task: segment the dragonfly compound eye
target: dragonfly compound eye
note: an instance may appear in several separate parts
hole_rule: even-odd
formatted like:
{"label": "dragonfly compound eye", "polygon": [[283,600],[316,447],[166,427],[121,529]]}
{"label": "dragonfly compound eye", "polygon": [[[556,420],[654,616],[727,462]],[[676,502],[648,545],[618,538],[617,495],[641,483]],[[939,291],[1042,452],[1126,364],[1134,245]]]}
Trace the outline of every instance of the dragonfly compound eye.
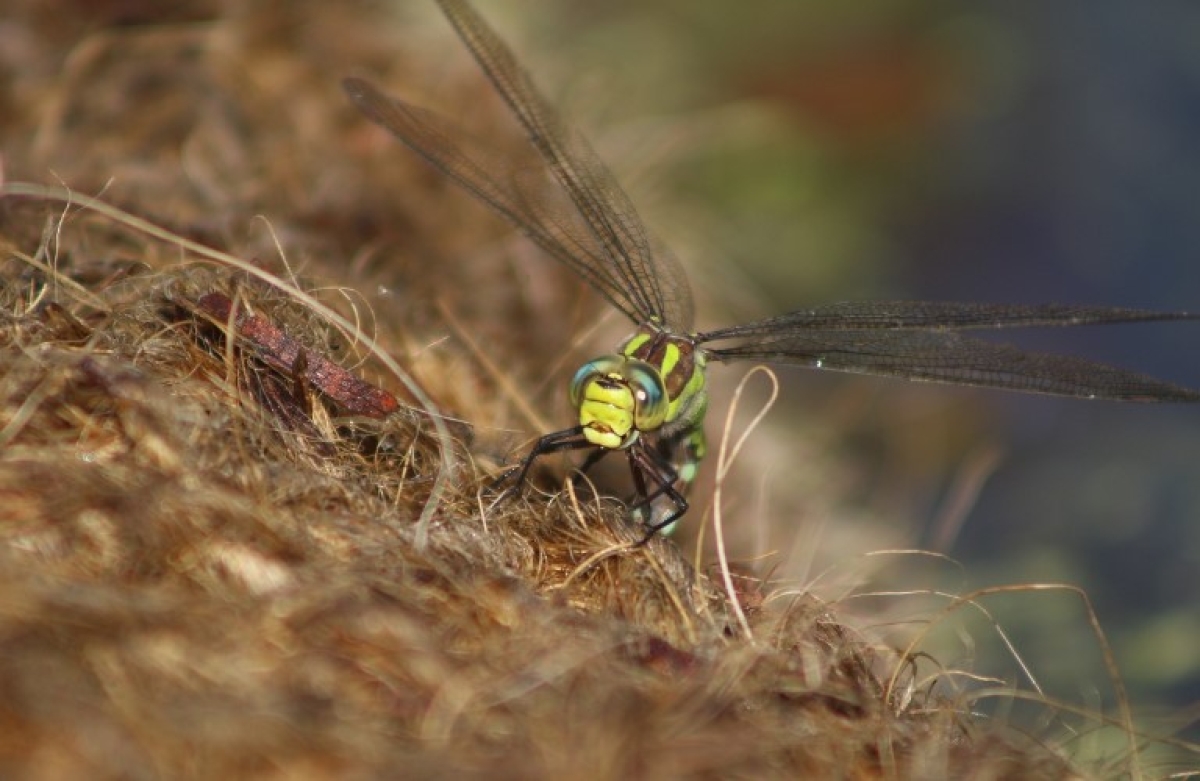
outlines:
{"label": "dragonfly compound eye", "polygon": [[669,407],[669,402],[661,373],[650,364],[639,360],[629,360],[624,368],[624,376],[633,394],[634,406],[634,420],[636,428],[642,431],[652,431],[660,427],[665,421]]}
{"label": "dragonfly compound eye", "polygon": [[577,408],[585,402],[588,389],[591,384],[602,378],[620,378],[624,373],[624,367],[627,361],[625,357],[613,354],[600,357],[586,363],[577,371],[572,379],[569,389],[569,398],[572,407]]}

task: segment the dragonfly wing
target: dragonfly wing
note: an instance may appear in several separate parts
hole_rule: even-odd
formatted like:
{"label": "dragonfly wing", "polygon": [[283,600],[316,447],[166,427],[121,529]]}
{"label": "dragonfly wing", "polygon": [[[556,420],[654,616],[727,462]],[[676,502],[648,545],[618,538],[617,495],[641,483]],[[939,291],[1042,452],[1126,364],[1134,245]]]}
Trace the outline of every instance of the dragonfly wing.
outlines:
{"label": "dragonfly wing", "polygon": [[501,154],[476,141],[452,122],[436,113],[388,96],[372,84],[362,79],[348,78],[342,83],[345,91],[358,108],[371,120],[388,130],[436,168],[512,223],[545,251],[570,267],[606,297],[612,305],[639,324],[647,318],[646,304],[633,298],[603,256],[603,250],[570,204],[564,204],[557,182],[548,176],[539,158],[529,155],[527,160],[517,156]]}
{"label": "dragonfly wing", "polygon": [[1085,359],[1029,351],[1012,346],[964,336],[959,331],[967,329],[1184,319],[1198,319],[1193,314],[1062,306],[1024,307],[916,302],[869,302],[858,304],[838,304],[697,335],[709,357],[719,361],[749,360],[802,365],[821,369],[1075,397],[1133,401],[1200,402],[1200,392],[1128,370]]}
{"label": "dragonfly wing", "polygon": [[923,301],[855,301],[835,303],[796,311],[744,325],[700,334],[701,341],[738,337],[769,336],[823,329],[845,331],[878,330],[955,330],[1030,327],[1060,327],[1086,325],[1178,320],[1200,320],[1200,313],[1170,312],[1125,308],[1051,304],[1022,305]]}
{"label": "dragonfly wing", "polygon": [[582,135],[564,124],[555,110],[539,91],[506,44],[468,4],[460,0],[438,0],[440,6],[483,70],[527,132],[530,141],[577,210],[600,251],[579,259],[577,264],[594,267],[584,276],[611,300],[623,297],[634,305],[642,321],[656,318],[680,332],[690,330],[693,318],[692,301],[687,281],[679,262],[648,234],[627,195]]}

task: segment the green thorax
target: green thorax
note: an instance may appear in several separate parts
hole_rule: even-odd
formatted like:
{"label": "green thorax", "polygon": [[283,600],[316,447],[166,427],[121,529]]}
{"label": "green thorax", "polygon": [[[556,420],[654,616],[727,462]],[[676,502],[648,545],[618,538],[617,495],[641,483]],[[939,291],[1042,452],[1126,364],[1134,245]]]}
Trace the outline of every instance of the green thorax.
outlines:
{"label": "green thorax", "polygon": [[664,424],[670,424],[678,419],[681,411],[689,408],[691,400],[699,398],[705,386],[705,356],[690,338],[676,335],[656,328],[649,324],[643,326],[621,346],[620,353],[629,358],[642,361],[656,368],[662,379],[668,403]]}

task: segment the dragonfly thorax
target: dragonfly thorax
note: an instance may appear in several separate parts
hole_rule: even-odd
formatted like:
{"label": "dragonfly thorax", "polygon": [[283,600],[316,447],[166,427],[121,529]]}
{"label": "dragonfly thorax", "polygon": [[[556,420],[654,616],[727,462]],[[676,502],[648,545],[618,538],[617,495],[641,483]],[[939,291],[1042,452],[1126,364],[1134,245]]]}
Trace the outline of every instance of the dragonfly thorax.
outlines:
{"label": "dragonfly thorax", "polygon": [[576,372],[570,387],[570,401],[578,410],[584,437],[593,444],[610,449],[624,449],[633,444],[641,432],[657,430],[666,421],[669,405],[665,384],[659,371],[647,362],[614,353],[589,361]]}

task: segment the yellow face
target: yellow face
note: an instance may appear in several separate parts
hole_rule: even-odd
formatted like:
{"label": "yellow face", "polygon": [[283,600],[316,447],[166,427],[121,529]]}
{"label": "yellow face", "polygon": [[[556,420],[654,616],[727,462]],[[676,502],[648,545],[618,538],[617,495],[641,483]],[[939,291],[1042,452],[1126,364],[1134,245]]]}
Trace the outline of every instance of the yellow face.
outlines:
{"label": "yellow face", "polygon": [[589,362],[577,372],[570,386],[571,404],[578,408],[584,436],[591,444],[610,449],[623,449],[633,444],[641,432],[656,430],[665,422],[669,405],[663,380],[659,372],[649,363],[621,355],[607,355]]}

